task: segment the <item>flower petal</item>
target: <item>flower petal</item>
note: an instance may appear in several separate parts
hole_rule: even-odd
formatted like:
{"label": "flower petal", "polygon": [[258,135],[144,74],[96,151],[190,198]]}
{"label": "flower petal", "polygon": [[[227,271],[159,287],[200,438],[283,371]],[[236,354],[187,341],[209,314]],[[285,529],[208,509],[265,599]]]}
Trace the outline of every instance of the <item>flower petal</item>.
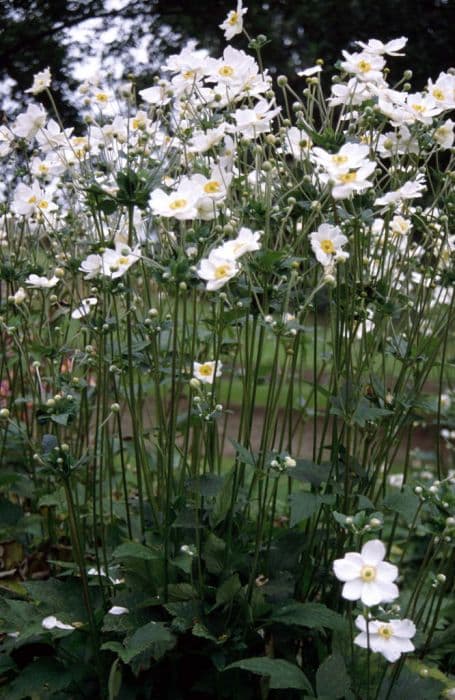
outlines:
{"label": "flower petal", "polygon": [[380,561],[376,566],[377,578],[382,581],[389,582],[393,582],[398,576],[398,568],[394,565],[387,562]]}
{"label": "flower petal", "polygon": [[362,588],[360,598],[364,605],[368,606],[372,606],[377,605],[384,600],[381,586],[375,582],[371,582],[367,583],[360,581]]}
{"label": "flower petal", "polygon": [[343,559],[338,559],[333,562],[333,567],[335,575],[339,580],[344,581],[351,581],[360,577],[361,563],[354,562],[346,557]]}
{"label": "flower petal", "polygon": [[360,578],[346,582],[343,587],[342,592],[342,597],[348,600],[357,600],[361,597],[364,584]]}
{"label": "flower petal", "polygon": [[384,559],[386,553],[386,549],[382,541],[376,539],[370,541],[363,545],[361,551],[361,555],[365,563],[365,564],[374,566]]}

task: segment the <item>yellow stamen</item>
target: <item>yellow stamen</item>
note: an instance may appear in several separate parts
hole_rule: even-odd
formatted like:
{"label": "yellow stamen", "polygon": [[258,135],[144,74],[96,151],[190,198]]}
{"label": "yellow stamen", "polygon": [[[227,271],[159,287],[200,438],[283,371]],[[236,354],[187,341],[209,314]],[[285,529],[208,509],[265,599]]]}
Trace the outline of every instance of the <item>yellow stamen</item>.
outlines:
{"label": "yellow stamen", "polygon": [[170,203],[169,207],[171,208],[169,209],[175,210],[184,208],[187,204],[188,203],[186,199],[182,198],[181,199],[177,199]]}
{"label": "yellow stamen", "polygon": [[393,631],[390,625],[381,625],[378,630],[378,634],[382,637],[387,640],[390,639],[393,635]]}
{"label": "yellow stamen", "polygon": [[373,566],[367,565],[362,567],[360,574],[361,579],[365,582],[369,583],[374,581],[376,578],[376,568]]}
{"label": "yellow stamen", "polygon": [[332,156],[332,160],[336,165],[340,165],[346,163],[348,160],[348,156],[344,155],[337,154]]}
{"label": "yellow stamen", "polygon": [[227,65],[225,65],[220,68],[218,72],[221,76],[225,77],[229,77],[233,75],[234,74],[234,70],[231,66]]}
{"label": "yellow stamen", "polygon": [[216,279],[220,279],[228,275],[230,271],[230,265],[226,264],[222,265],[220,265],[215,268],[215,277]]}
{"label": "yellow stamen", "polygon": [[328,254],[332,254],[335,252],[335,248],[332,241],[328,239],[323,239],[320,244],[322,249],[324,253]]}
{"label": "yellow stamen", "polygon": [[220,191],[221,187],[220,183],[217,181],[210,181],[205,184],[203,188],[206,193],[216,193]]}
{"label": "yellow stamen", "polygon": [[340,175],[340,181],[344,183],[349,183],[355,181],[357,173],[354,170],[353,172],[345,173]]}
{"label": "yellow stamen", "polygon": [[199,374],[203,376],[211,376],[213,373],[214,368],[211,364],[207,363],[200,365],[199,372]]}
{"label": "yellow stamen", "polygon": [[365,73],[371,70],[372,66],[371,65],[368,61],[364,60],[362,60],[357,64],[359,69],[362,73]]}

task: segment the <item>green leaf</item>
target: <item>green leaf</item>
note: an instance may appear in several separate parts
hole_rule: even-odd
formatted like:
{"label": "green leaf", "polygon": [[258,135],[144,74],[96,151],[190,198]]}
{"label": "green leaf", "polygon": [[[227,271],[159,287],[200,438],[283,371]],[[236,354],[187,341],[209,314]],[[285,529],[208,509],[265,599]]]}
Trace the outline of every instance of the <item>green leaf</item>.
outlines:
{"label": "green leaf", "polygon": [[353,422],[356,423],[361,427],[365,427],[367,421],[371,421],[373,422],[382,417],[392,415],[393,412],[387,409],[376,407],[367,399],[363,397],[359,401],[352,417]]}
{"label": "green leaf", "polygon": [[248,465],[254,466],[256,465],[256,461],[254,456],[252,452],[233,439],[230,438],[230,442],[234,447],[241,463],[250,464]]}
{"label": "green leaf", "polygon": [[420,501],[418,497],[409,486],[405,485],[402,491],[388,494],[383,501],[383,506],[399,514],[410,524],[414,518],[420,503]]}
{"label": "green leaf", "polygon": [[216,604],[221,605],[229,602],[234,599],[236,595],[241,589],[242,586],[240,580],[239,576],[236,572],[220,586],[217,591],[216,596]]}
{"label": "green leaf", "polygon": [[319,668],[316,675],[316,685],[318,697],[325,695],[333,700],[337,700],[344,697],[350,690],[350,679],[348,675],[343,657],[339,654],[333,654],[325,659],[323,663]]}
{"label": "green leaf", "polygon": [[289,689],[289,688],[307,691],[313,695],[313,690],[309,681],[299,667],[285,660],[266,657],[251,657],[253,658],[244,659],[229,665],[224,670],[228,670],[236,668],[250,672],[257,675],[269,677],[269,684],[271,689]]}
{"label": "green leaf", "polygon": [[129,663],[134,657],[146,651],[156,660],[160,659],[166,652],[174,647],[177,641],[175,636],[171,633],[163,623],[156,622],[152,621],[137,630],[127,642],[124,649],[118,653],[125,663]]}
{"label": "green leaf", "polygon": [[205,562],[208,571],[213,574],[219,574],[223,570],[224,562],[224,554],[226,546],[225,542],[212,533],[210,533],[203,547],[202,557]]}
{"label": "green leaf", "polygon": [[296,468],[288,469],[287,474],[291,479],[295,479],[302,482],[309,483],[314,486],[320,486],[320,484],[327,481],[329,477],[331,469],[330,470],[330,465],[324,464],[316,464],[309,460],[299,459],[298,458]]}
{"label": "green leaf", "polygon": [[73,679],[71,673],[55,661],[49,658],[39,658],[21,670],[20,674],[8,687],[5,697],[9,700],[23,700],[26,698],[34,698],[42,700],[52,697],[56,692],[61,691],[69,686]]}
{"label": "green leaf", "polygon": [[300,492],[291,495],[290,499],[291,503],[290,527],[292,528],[299,523],[309,518],[317,512],[321,504],[321,499],[320,495],[307,492]]}
{"label": "green leaf", "polygon": [[344,630],[346,625],[344,618],[339,614],[320,603],[304,603],[294,602],[285,605],[275,610],[269,618],[270,621],[286,625],[295,626],[303,626],[312,629],[318,629],[325,628],[340,631]]}
{"label": "green leaf", "polygon": [[148,561],[156,559],[160,557],[159,553],[141,544],[133,542],[125,542],[117,547],[111,556],[116,559],[123,560],[129,558],[134,558]]}
{"label": "green leaf", "polygon": [[187,583],[181,583],[177,584],[170,584],[168,587],[168,594],[172,600],[177,601],[184,601],[197,599],[198,595],[196,590],[191,584]]}

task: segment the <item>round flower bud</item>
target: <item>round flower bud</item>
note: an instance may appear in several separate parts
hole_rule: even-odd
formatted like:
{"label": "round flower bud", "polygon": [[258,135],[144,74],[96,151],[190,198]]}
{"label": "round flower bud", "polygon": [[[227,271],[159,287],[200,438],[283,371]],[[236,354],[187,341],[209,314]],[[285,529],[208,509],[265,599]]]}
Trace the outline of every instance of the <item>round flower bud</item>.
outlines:
{"label": "round flower bud", "polygon": [[280,75],[277,79],[277,84],[278,86],[283,88],[284,87],[288,84],[288,78],[284,75]]}
{"label": "round flower bud", "polygon": [[3,408],[1,409],[0,410],[0,418],[3,419],[8,419],[10,415],[10,413],[8,409],[7,408]]}
{"label": "round flower bud", "polygon": [[423,492],[423,488],[420,486],[416,486],[414,489],[415,494],[417,495],[421,495]]}
{"label": "round flower bud", "polygon": [[[196,391],[200,390],[201,386],[201,382],[195,377],[194,377],[190,379],[189,384],[192,389]],[[196,396],[194,400],[196,400],[197,397]]]}
{"label": "round flower bud", "polygon": [[111,412],[114,413],[118,413],[120,409],[120,407],[119,403],[113,403],[110,408]]}
{"label": "round flower bud", "polygon": [[447,578],[445,574],[441,573],[438,573],[436,577],[437,582],[443,584],[446,582]]}
{"label": "round flower bud", "polygon": [[382,522],[379,518],[371,518],[369,522],[370,526],[373,527],[381,527],[383,523]]}

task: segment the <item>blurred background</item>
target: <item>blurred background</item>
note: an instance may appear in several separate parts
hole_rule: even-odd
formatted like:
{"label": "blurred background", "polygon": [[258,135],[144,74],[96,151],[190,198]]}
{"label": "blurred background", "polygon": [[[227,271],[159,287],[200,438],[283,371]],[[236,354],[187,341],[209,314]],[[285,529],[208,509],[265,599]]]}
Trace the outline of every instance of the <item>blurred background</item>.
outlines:
{"label": "blurred background", "polygon": [[[191,39],[215,54],[221,54],[226,43],[218,26],[236,5],[236,1],[212,0],[206,4],[201,1],[149,0],[0,0],[0,94],[4,110],[20,106],[23,100],[23,91],[31,85],[34,73],[50,66],[57,103],[65,119],[78,119],[71,95],[77,82],[98,72],[103,80],[109,76],[121,78],[134,73],[139,88],[150,85],[165,56],[177,52]],[[245,18],[245,27],[252,37],[264,33],[271,42],[264,48],[264,63],[273,74],[288,74],[294,87],[301,90],[304,86],[295,75],[296,71],[312,65],[320,57],[330,66],[339,58],[342,49],[354,50],[353,41],[374,38],[386,40],[404,35],[409,38],[405,58],[391,59],[398,79],[404,69],[413,69],[413,89],[422,88],[429,76],[435,79],[440,71],[455,65],[453,33],[455,25],[455,0],[245,0],[248,12]],[[247,39],[238,35],[232,42],[233,47],[247,49]]]}

